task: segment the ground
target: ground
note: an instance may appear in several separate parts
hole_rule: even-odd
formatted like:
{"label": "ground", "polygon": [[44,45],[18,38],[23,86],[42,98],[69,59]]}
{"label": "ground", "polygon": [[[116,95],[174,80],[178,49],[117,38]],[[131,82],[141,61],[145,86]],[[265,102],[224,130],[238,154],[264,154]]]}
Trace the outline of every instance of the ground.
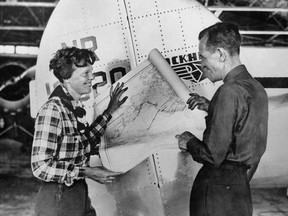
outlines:
{"label": "ground", "polygon": [[[34,178],[9,176],[1,175],[0,178],[0,215],[11,216],[33,216],[34,204],[36,197],[38,187],[40,183]],[[252,189],[253,204],[254,208],[254,212],[253,216],[288,216],[288,199],[286,196],[286,189],[282,188],[271,188],[269,189]]]}
{"label": "ground", "polygon": [[1,175],[0,178],[0,215],[11,216],[33,216],[34,207],[34,203],[39,185],[39,182],[34,178],[25,178],[21,177],[21,178],[13,176]]}
{"label": "ground", "polygon": [[[5,139],[6,140],[0,140],[0,216],[34,216],[34,205],[38,188],[40,184],[40,181],[33,177],[30,167],[30,154],[26,151],[24,154],[19,142]],[[252,195],[254,210],[253,216],[288,216],[288,205],[287,190],[284,188],[252,188]]]}

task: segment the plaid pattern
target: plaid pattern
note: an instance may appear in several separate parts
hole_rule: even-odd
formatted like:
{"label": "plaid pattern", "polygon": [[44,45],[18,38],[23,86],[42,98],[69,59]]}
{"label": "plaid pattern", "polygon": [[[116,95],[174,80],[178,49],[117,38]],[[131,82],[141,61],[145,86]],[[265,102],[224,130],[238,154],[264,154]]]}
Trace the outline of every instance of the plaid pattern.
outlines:
{"label": "plaid pattern", "polygon": [[59,97],[52,97],[41,108],[36,118],[35,125],[35,129],[32,150],[31,165],[34,176],[44,181],[51,182],[65,183],[67,186],[73,184],[73,179],[77,179],[84,178],[85,165],[90,151],[93,150],[100,141],[100,136],[102,136],[107,126],[108,118],[105,116],[100,115],[82,135],[77,129],[77,120],[74,114],[62,104]]}

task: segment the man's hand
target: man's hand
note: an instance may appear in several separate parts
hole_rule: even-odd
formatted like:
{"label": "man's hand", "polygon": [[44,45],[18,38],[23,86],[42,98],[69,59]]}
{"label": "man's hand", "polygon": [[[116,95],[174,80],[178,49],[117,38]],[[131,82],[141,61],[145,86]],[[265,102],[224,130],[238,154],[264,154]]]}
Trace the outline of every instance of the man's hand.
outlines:
{"label": "man's hand", "polygon": [[191,133],[187,131],[183,132],[183,133],[179,135],[179,134],[175,136],[178,140],[178,144],[180,149],[183,150],[187,151],[187,143],[190,139],[194,137],[195,136]]}
{"label": "man's hand", "polygon": [[128,89],[128,87],[124,88],[123,89],[124,83],[119,84],[118,82],[117,84],[114,90],[113,91],[113,87],[111,84],[110,93],[110,101],[107,108],[104,113],[110,114],[110,115],[115,111],[126,101],[128,97],[127,96],[120,100],[120,98],[124,92]]}
{"label": "man's hand", "polygon": [[186,103],[188,104],[188,108],[192,110],[196,107],[198,107],[199,110],[202,110],[208,112],[208,109],[210,101],[204,97],[197,95],[199,94],[193,93],[188,94],[191,96],[187,101]]}
{"label": "man's hand", "polygon": [[118,172],[114,172],[105,168],[106,167],[86,167],[85,175],[89,178],[94,180],[102,184],[110,183],[114,181],[116,177],[124,173]]}
{"label": "man's hand", "polygon": [[258,167],[259,161],[258,163],[253,165],[248,169],[247,174],[247,178],[249,182],[250,182],[254,175]]}

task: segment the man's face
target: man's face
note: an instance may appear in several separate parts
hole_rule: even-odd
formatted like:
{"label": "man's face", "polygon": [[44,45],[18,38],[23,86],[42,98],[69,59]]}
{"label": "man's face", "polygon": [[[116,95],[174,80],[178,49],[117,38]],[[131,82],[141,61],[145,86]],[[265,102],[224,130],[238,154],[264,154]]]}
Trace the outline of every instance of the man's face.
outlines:
{"label": "man's face", "polygon": [[80,96],[84,94],[88,94],[91,92],[92,88],[92,81],[94,78],[93,74],[92,73],[92,67],[89,63],[88,66],[84,67],[76,67],[71,76],[68,80],[71,87],[74,93]]}
{"label": "man's face", "polygon": [[222,65],[220,59],[219,52],[218,54],[217,50],[213,53],[209,52],[209,51],[206,46],[206,41],[205,37],[201,39],[199,43],[199,55],[201,59],[201,64],[204,75],[204,77],[209,79],[211,82],[215,82],[221,80],[221,72]]}

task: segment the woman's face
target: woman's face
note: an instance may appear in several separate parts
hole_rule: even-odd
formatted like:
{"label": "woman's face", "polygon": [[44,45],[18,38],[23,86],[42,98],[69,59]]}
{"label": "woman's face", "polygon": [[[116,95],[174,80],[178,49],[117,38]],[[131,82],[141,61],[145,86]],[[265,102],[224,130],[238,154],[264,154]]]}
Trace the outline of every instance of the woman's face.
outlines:
{"label": "woman's face", "polygon": [[84,67],[76,67],[76,68],[73,72],[70,78],[67,79],[68,85],[69,86],[68,90],[69,90],[71,95],[80,98],[81,95],[90,93],[92,89],[92,81],[94,78],[93,74],[92,73],[92,69],[93,69],[92,65],[88,64],[88,66]]}

